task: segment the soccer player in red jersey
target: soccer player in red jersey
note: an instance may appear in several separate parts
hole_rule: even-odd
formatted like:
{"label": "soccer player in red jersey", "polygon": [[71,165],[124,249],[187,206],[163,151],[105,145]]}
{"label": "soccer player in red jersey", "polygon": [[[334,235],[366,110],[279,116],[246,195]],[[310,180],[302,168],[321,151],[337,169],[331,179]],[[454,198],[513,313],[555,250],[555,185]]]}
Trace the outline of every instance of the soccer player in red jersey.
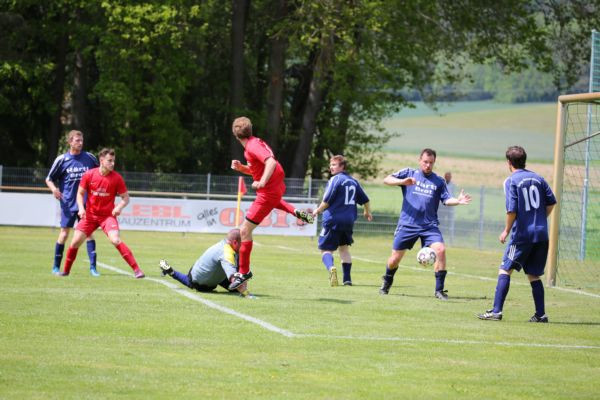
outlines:
{"label": "soccer player in red jersey", "polygon": [[252,135],[252,122],[246,117],[240,117],[233,120],[232,130],[233,134],[245,149],[244,156],[247,161],[247,165],[242,164],[239,160],[232,160],[231,168],[248,175],[252,175],[254,181],[252,185],[258,195],[250,207],[241,226],[241,244],[239,252],[239,269],[228,289],[233,290],[252,277],[250,269],[250,254],[252,250],[252,232],[274,208],[280,209],[289,213],[307,223],[312,223],[314,219],[313,215],[303,210],[296,209],[290,204],[281,199],[286,189],[284,182],[285,175],[283,168],[275,158],[271,148],[262,140]]}
{"label": "soccer player in red jersey", "polygon": [[[69,275],[71,267],[76,258],[78,247],[100,226],[111,242],[134,271],[136,278],[145,278],[144,273],[139,267],[131,251],[121,239],[117,217],[129,202],[129,195],[124,181],[121,175],[114,170],[115,154],[113,149],[103,148],[99,154],[100,167],[86,171],[81,180],[77,194],[78,213],[80,220],[75,229],[75,233],[67,253],[64,269],[62,276]],[[114,202],[117,194],[121,197],[121,201],[115,206]],[[83,200],[87,192],[87,202],[84,208]]]}

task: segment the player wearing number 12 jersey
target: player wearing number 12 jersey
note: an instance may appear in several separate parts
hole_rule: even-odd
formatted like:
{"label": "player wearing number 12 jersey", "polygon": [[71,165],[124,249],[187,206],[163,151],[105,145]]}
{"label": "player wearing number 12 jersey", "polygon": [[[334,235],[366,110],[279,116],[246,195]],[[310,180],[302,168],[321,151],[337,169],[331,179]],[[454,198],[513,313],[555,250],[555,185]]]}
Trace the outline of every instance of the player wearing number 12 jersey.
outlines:
{"label": "player wearing number 12 jersey", "polygon": [[322,211],[323,215],[322,230],[319,236],[318,246],[322,254],[322,261],[329,273],[330,286],[338,286],[337,270],[334,265],[333,252],[339,250],[343,271],[343,285],[352,286],[351,273],[352,259],[348,248],[353,242],[353,229],[354,223],[357,218],[357,204],[364,206],[364,216],[369,221],[373,220],[370,210],[369,199],[358,182],[346,172],[347,161],[342,155],[335,155],[330,160],[330,171],[332,175],[328,183],[322,202],[313,213],[315,217]]}
{"label": "player wearing number 12 jersey", "polygon": [[477,316],[481,319],[501,321],[504,302],[509,290],[511,273],[515,270],[524,270],[530,282],[536,311],[529,322],[549,322],[545,313],[544,290],[540,277],[544,272],[548,250],[548,230],[547,217],[553,209],[556,203],[555,196],[546,181],[540,175],[525,169],[527,156],[525,150],[517,145],[508,148],[506,155],[508,166],[512,174],[505,180],[504,187],[506,199],[506,225],[498,239],[504,244],[510,232],[511,238],[504,254],[498,277],[493,308]]}

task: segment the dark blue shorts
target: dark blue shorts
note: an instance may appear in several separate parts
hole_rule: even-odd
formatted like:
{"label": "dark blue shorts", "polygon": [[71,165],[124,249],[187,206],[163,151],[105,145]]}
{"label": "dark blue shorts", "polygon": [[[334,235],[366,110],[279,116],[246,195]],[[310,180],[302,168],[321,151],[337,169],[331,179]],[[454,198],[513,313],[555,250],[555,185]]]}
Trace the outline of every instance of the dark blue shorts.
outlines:
{"label": "dark blue shorts", "polygon": [[526,274],[538,276],[543,275],[547,258],[549,242],[545,240],[544,242],[521,244],[509,244],[505,251],[500,269],[507,270],[514,269],[518,271],[522,268]]}
{"label": "dark blue shorts", "polygon": [[437,226],[423,227],[407,226],[401,225],[396,228],[393,244],[393,250],[399,251],[400,250],[410,250],[418,239],[420,238],[422,247],[429,246],[435,242],[444,243],[441,232]]}
{"label": "dark blue shorts", "polygon": [[74,226],[76,221],[79,221],[78,211],[75,211],[65,210],[61,208],[61,216],[60,227],[63,228],[73,228]]}
{"label": "dark blue shorts", "polygon": [[318,243],[318,249],[323,250],[334,251],[340,246],[346,245],[350,245],[353,243],[352,230],[335,230],[323,228],[319,236]]}

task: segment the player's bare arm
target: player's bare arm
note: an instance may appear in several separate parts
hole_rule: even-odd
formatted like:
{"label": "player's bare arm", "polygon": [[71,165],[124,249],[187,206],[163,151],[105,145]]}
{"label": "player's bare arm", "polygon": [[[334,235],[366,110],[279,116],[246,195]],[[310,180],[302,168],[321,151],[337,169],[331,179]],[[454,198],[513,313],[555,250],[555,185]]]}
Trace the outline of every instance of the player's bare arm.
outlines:
{"label": "player's bare arm", "polygon": [[364,217],[370,222],[371,222],[373,218],[370,208],[370,202],[365,202],[367,203],[363,204],[364,211],[363,212]]}
{"label": "player's bare arm", "polygon": [[506,218],[505,227],[501,234],[500,233],[499,239],[501,243],[505,243],[506,239],[510,233],[510,231],[516,219],[517,214],[513,212],[509,212],[506,214]]}
{"label": "player's bare arm", "polygon": [[117,206],[115,206],[111,214],[115,217],[119,216],[124,208],[126,207],[129,202],[129,196],[128,191],[124,193],[120,194],[121,200]]}
{"label": "player's bare arm", "polygon": [[251,173],[250,168],[246,165],[242,164],[239,160],[232,160],[231,167],[232,169],[245,174],[247,175],[251,175]]}
{"label": "player's bare arm", "polygon": [[86,194],[86,190],[80,186],[78,189],[77,193],[76,200],[78,207],[78,215],[80,219],[84,219],[85,215],[84,198]]}
{"label": "player's bare arm", "polygon": [[450,206],[465,205],[470,204],[472,197],[468,194],[464,193],[464,190],[462,190],[457,198],[452,198],[448,199],[445,203],[446,206]]}
{"label": "player's bare arm", "polygon": [[556,204],[554,204],[546,206],[546,216],[549,216],[552,211],[554,208]]}
{"label": "player's bare arm", "polygon": [[402,179],[397,178],[391,175],[388,175],[383,181],[385,185],[392,186],[407,186],[416,184],[416,182],[415,178],[411,177],[409,177]]}
{"label": "player's bare arm", "polygon": [[61,192],[60,191],[52,181],[48,179],[45,180],[46,184],[51,191],[53,195],[57,200],[61,200],[62,198],[63,197]]}
{"label": "player's bare arm", "polygon": [[252,183],[252,187],[256,190],[265,187],[272,175],[277,165],[277,161],[272,157],[270,157],[265,160],[265,168],[262,176],[259,182],[255,181]]}

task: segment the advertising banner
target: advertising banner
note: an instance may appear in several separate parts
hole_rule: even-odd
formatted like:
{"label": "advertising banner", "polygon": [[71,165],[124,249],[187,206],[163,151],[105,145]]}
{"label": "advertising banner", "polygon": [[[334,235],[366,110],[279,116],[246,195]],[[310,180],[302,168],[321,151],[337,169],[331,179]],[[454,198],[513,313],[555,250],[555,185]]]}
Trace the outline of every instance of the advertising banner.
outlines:
{"label": "advertising banner", "polygon": [[[236,201],[220,201],[156,198],[131,197],[129,204],[118,218],[121,230],[185,232],[224,233],[235,227]],[[59,202],[49,194],[4,193],[0,194],[0,225],[50,226],[59,226],[60,216]],[[255,230],[254,234],[308,236],[316,236],[316,224],[305,224],[288,213],[276,209],[271,212]],[[241,202],[239,221],[243,221],[245,213],[252,202]],[[293,204],[298,208],[315,209],[316,204]]]}

